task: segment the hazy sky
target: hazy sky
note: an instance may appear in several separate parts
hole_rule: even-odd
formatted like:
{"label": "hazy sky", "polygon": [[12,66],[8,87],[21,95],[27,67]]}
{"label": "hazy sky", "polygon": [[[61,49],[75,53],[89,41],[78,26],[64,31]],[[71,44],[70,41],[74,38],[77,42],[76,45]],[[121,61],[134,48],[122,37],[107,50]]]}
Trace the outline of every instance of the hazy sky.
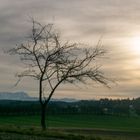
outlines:
{"label": "hazy sky", "polygon": [[55,97],[60,98],[60,97],[83,98],[97,98],[104,97],[115,98],[138,97],[140,96],[140,0],[23,0],[25,1],[17,0],[0,0],[0,91],[24,91],[36,96],[37,96],[37,83],[29,79],[25,79],[16,87],[13,86],[16,81],[14,75],[22,69],[20,62],[17,57],[9,56],[3,53],[3,49],[13,48],[17,44],[21,43],[25,39],[31,28],[30,17],[34,17],[38,21],[44,24],[46,24],[50,22],[54,23],[56,27],[60,32],[63,39],[77,42],[81,42],[89,44],[94,46],[102,36],[102,43],[108,53],[105,55],[108,57],[104,60],[102,68],[107,76],[111,77],[115,80],[117,84],[112,85],[112,89],[108,89],[102,86],[82,86],[84,85],[78,87],[66,85],[61,86],[55,94]]}

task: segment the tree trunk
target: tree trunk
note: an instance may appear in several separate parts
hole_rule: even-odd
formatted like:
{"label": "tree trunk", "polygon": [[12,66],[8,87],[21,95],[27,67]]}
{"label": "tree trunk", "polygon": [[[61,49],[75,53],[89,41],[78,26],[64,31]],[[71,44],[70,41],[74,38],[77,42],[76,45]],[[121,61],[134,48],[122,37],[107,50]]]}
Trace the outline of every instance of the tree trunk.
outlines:
{"label": "tree trunk", "polygon": [[41,104],[41,122],[42,130],[46,130],[46,120],[45,122],[46,118],[46,104]]}

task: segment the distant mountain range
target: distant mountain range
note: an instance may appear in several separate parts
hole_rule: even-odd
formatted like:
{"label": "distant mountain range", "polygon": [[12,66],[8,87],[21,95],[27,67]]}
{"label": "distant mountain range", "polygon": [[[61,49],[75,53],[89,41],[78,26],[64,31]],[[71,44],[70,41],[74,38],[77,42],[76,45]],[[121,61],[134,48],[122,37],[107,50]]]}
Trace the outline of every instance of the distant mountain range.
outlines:
{"label": "distant mountain range", "polygon": [[[10,100],[25,101],[36,101],[39,99],[36,97],[32,97],[27,94],[28,93],[22,92],[0,92],[0,100]],[[56,101],[71,102],[75,102],[79,100],[68,98],[63,98],[61,99],[51,99],[51,101]]]}
{"label": "distant mountain range", "polygon": [[37,99],[36,97],[30,97],[27,93],[23,92],[0,92],[0,100],[18,100],[25,101],[23,100],[27,101],[30,100],[28,101],[32,100],[30,101],[34,100],[38,100]]}

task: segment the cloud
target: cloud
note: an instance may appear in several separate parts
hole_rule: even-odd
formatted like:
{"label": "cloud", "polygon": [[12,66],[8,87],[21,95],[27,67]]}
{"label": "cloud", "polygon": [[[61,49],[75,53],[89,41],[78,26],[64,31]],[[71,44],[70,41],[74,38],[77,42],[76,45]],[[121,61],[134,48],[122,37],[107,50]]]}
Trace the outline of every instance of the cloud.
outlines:
{"label": "cloud", "polygon": [[[140,65],[132,63],[140,56],[133,56],[129,50],[128,52],[128,47],[125,43],[127,39],[131,37],[132,33],[140,32],[140,1],[136,0],[101,0],[103,1],[95,0],[75,0],[71,1],[67,0],[26,0],[22,1],[16,0],[1,0],[0,11],[0,77],[2,77],[2,80],[0,80],[0,89],[7,90],[6,87],[10,85],[10,80],[13,84],[14,79],[13,76],[15,72],[21,70],[22,66],[17,57],[14,57],[3,54],[3,49],[8,49],[13,48],[16,44],[20,44],[24,40],[26,39],[27,34],[29,34],[31,27],[30,21],[30,17],[33,17],[37,20],[44,24],[51,22],[55,23],[56,28],[61,32],[62,39],[66,40],[70,40],[78,42],[85,42],[94,46],[102,35],[102,41],[104,46],[108,51],[107,56],[110,59],[104,59],[100,62],[103,64],[103,70],[106,74],[108,76],[112,77],[118,81],[119,85],[113,90],[109,91],[104,88],[100,89],[91,89],[100,93],[100,96],[114,96],[118,97],[131,96],[138,96],[138,92],[140,91],[139,84],[139,75]],[[34,94],[37,90],[34,85],[23,82],[22,89]],[[87,90],[88,92],[86,96],[86,91],[81,95],[80,90],[76,97],[81,98],[85,98],[87,96],[92,98],[91,90]],[[75,89],[72,91],[65,87],[58,92],[62,92],[65,94],[66,91],[73,96],[75,95],[74,93],[79,91]],[[19,87],[16,88],[11,90],[18,90]],[[135,80],[133,85],[131,80]],[[121,87],[125,86],[125,88]],[[1,88],[4,87],[5,89]]]}

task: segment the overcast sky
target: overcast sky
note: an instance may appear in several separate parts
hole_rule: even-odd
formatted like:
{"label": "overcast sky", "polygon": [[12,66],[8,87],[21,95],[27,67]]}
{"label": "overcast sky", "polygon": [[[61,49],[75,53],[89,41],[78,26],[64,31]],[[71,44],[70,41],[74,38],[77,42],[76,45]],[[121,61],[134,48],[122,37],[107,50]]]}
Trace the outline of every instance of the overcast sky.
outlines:
{"label": "overcast sky", "polygon": [[9,91],[13,92],[18,91],[24,91],[28,93],[33,96],[37,96],[37,83],[29,79],[24,79],[16,88],[14,85],[17,79],[13,76],[18,72],[22,70],[21,64],[17,57],[7,55],[3,53],[3,50],[9,49],[15,47],[16,44],[20,44],[26,37],[29,33],[31,28],[30,17],[34,17],[35,19],[43,24],[54,23],[56,28],[59,30],[63,39],[76,42],[80,42],[89,44],[93,47],[101,37],[102,39],[103,48],[107,49],[106,59],[104,60],[102,68],[106,75],[116,80],[116,84],[112,85],[112,89],[108,89],[102,86],[83,86],[75,87],[69,85],[61,86],[56,92],[54,97],[59,98],[67,97],[74,98],[85,98],[89,99],[105,97],[116,98],[139,97],[140,95],[140,34],[140,0],[23,0],[25,1],[17,0],[0,0],[0,92]]}

